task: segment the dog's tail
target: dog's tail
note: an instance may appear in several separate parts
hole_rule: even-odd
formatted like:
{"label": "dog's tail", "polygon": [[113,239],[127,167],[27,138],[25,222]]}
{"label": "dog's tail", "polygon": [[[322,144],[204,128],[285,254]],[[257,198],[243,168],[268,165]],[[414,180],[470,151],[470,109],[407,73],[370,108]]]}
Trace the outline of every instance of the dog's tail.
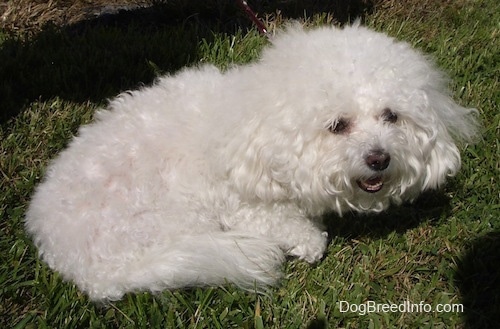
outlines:
{"label": "dog's tail", "polygon": [[94,272],[97,276],[91,279],[87,278],[84,282],[77,282],[81,289],[88,293],[89,297],[93,299],[106,299],[113,300],[121,298],[126,292],[141,290],[149,290],[155,292],[167,289],[201,286],[216,286],[230,282],[245,289],[258,290],[266,286],[274,284],[281,276],[280,267],[284,259],[284,253],[276,243],[261,237],[250,237],[230,231],[194,236],[181,236],[173,244],[156,245],[127,261],[125,265],[117,265],[116,270],[112,270],[113,264],[99,264],[107,267],[105,271],[107,278],[97,274],[99,271]]}

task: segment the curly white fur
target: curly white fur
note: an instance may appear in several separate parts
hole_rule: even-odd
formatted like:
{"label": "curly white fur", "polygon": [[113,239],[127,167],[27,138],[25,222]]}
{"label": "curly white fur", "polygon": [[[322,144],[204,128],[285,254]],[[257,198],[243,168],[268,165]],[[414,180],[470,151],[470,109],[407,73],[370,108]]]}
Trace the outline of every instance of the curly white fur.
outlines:
{"label": "curly white fur", "polygon": [[111,102],[109,109],[98,113],[95,122],[82,128],[68,147],[51,164],[44,180],[37,188],[26,216],[26,226],[45,261],[68,280],[72,280],[93,299],[118,299],[126,292],[144,289],[152,291],[190,286],[223,284],[227,280],[244,287],[272,284],[280,277],[279,267],[286,253],[314,263],[322,257],[328,239],[317,219],[326,212],[381,211],[390,205],[413,200],[423,190],[437,188],[460,168],[460,156],[455,141],[472,139],[478,129],[472,110],[460,107],[449,98],[444,77],[426,58],[403,43],[354,24],[343,29],[324,27],[309,32],[293,26],[277,36],[256,63],[232,68],[223,73],[211,66],[187,69],[175,75],[161,78],[153,86],[124,94]]}

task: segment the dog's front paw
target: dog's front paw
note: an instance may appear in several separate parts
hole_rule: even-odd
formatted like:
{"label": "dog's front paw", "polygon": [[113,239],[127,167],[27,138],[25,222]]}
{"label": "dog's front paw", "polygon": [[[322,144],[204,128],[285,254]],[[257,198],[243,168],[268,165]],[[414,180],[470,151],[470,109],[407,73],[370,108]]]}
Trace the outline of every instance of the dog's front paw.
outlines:
{"label": "dog's front paw", "polygon": [[322,232],[319,234],[314,234],[310,235],[307,239],[305,239],[299,244],[288,250],[288,254],[292,256],[298,257],[299,259],[304,260],[310,263],[318,262],[322,258],[326,248],[327,244],[328,236],[328,232]]}

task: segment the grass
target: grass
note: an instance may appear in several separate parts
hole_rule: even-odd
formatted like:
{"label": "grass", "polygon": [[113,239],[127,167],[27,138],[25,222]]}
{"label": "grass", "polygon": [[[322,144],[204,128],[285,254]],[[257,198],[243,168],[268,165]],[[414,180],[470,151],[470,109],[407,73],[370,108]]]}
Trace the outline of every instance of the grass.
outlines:
{"label": "grass", "polygon": [[[333,238],[326,258],[315,267],[293,260],[284,266],[286,276],[281,285],[262,295],[241,291],[231,286],[215,288],[169,291],[154,295],[143,293],[127,295],[123,300],[105,305],[92,303],[70,283],[65,282],[37,258],[35,249],[23,230],[23,216],[34,187],[43,175],[48,160],[64,147],[80,125],[90,121],[95,110],[118,92],[152,82],[155,76],[201,62],[211,62],[222,67],[255,59],[266,40],[251,29],[235,8],[217,1],[195,9],[183,6],[136,11],[62,27],[49,26],[28,37],[3,30],[0,34],[0,102],[1,116],[0,137],[0,327],[9,328],[391,328],[493,328],[500,322],[500,284],[499,134],[499,31],[500,9],[496,0],[472,1],[393,1],[367,6],[363,14],[365,24],[409,42],[432,56],[453,79],[452,90],[462,104],[478,108],[484,125],[482,140],[476,145],[462,146],[463,169],[442,191],[424,194],[414,205],[405,205],[378,216],[348,216],[344,218],[327,218]],[[354,312],[340,312],[339,301],[389,303],[464,304],[464,312],[379,312],[362,315]],[[324,23],[336,17],[318,12],[319,8],[304,2],[305,14],[300,7],[270,17],[271,23],[284,21],[287,17],[308,17],[310,26]],[[269,14],[276,8],[269,4]]]}

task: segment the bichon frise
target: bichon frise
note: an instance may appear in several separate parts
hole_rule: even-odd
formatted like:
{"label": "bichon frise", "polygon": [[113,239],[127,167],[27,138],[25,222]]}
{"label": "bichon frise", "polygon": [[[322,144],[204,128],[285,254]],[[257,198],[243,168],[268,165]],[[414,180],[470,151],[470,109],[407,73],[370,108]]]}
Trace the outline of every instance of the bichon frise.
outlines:
{"label": "bichon frise", "polygon": [[234,67],[222,72],[210,65],[185,70],[175,75],[161,78],[153,86],[121,95],[110,103],[109,109],[98,113],[95,122],[81,128],[77,136],[49,167],[44,180],[37,188],[26,216],[26,227],[49,266],[74,282],[93,299],[118,299],[126,292],[140,290],[156,291],[189,286],[218,285],[228,281],[247,288],[272,284],[280,277],[280,265],[287,254],[312,263],[322,259],[327,243],[327,235],[320,223],[321,214],[332,211],[340,215],[346,211],[379,212],[394,204],[413,200],[424,190],[437,188],[460,168],[460,157],[456,142],[470,140],[477,132],[474,110],[460,107],[450,99],[443,76],[426,58],[406,44],[354,24],[343,29],[327,27],[306,31],[296,25],[277,35],[256,63]]}

